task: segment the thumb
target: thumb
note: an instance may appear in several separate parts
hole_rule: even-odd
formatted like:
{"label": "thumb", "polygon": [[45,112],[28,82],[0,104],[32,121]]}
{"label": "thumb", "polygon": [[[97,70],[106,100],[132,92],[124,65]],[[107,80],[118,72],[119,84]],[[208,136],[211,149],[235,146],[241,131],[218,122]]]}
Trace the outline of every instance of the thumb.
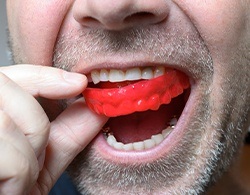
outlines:
{"label": "thumb", "polygon": [[68,166],[79,152],[81,152],[98,133],[103,126],[106,122],[107,118],[103,116],[97,115],[88,109],[82,97],[74,103],[59,116],[56,120],[51,123],[51,132],[48,146],[46,152],[46,157],[43,168],[38,179],[38,183],[42,184],[43,186],[39,186],[40,191],[42,187],[46,187],[45,191],[50,190],[53,186],[62,173]]}

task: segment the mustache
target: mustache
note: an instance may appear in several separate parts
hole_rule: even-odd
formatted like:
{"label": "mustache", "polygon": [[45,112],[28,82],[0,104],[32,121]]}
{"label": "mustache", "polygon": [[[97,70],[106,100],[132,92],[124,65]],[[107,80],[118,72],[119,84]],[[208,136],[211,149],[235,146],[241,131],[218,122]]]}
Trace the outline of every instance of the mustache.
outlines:
{"label": "mustache", "polygon": [[107,57],[124,56],[125,59],[128,56],[136,59],[136,56],[144,56],[152,62],[172,64],[182,69],[188,69],[189,73],[196,77],[204,77],[204,75],[212,75],[213,71],[212,60],[211,56],[204,42],[196,30],[184,29],[170,29],[166,27],[155,27],[150,28],[136,28],[119,31],[95,30],[87,29],[75,31],[61,35],[58,39],[54,51],[53,64],[55,67],[65,69],[63,70],[71,71],[77,63],[81,60],[88,64],[93,64],[97,58],[104,59]]}

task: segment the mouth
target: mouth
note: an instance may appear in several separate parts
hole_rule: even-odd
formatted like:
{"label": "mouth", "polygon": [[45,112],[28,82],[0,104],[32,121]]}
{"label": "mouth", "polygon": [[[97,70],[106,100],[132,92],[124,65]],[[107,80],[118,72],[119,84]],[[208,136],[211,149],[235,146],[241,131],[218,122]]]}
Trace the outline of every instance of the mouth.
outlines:
{"label": "mouth", "polygon": [[149,153],[154,153],[159,155],[159,151],[176,129],[180,122],[179,121],[190,95],[191,88],[190,79],[186,74],[178,70],[169,68],[162,66],[149,66],[142,68],[143,67],[131,68],[126,70],[110,69],[93,70],[89,77],[89,84],[83,95],[88,106],[96,113],[110,117],[108,121],[101,131],[99,142],[101,144],[99,148],[103,155],[110,159],[114,157],[118,160],[121,156],[120,163],[125,156],[128,163],[132,160],[135,153],[139,161],[143,159],[147,161]]}

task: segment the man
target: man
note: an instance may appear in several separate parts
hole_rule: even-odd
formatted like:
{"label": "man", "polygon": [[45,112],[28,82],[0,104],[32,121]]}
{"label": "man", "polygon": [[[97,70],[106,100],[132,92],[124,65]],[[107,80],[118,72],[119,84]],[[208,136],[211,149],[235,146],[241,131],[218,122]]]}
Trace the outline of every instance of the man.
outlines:
{"label": "man", "polygon": [[[230,186],[230,193],[244,193],[243,189],[238,184],[235,177],[229,178],[227,171],[232,168],[242,148],[249,124],[250,79],[250,1],[222,0],[199,1],[195,0],[121,0],[117,1],[105,0],[100,1],[94,0],[54,1],[7,0],[7,7],[11,46],[15,63],[20,65],[1,68],[1,101],[0,134],[1,154],[0,166],[1,194],[47,194],[66,168],[82,194],[199,194],[204,192],[221,193]],[[221,178],[225,178],[222,183],[215,183]]]}

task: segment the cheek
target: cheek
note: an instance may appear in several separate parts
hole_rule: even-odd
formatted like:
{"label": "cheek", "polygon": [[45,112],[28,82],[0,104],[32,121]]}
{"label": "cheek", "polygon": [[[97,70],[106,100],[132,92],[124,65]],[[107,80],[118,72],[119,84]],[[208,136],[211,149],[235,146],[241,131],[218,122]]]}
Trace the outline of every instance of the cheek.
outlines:
{"label": "cheek", "polygon": [[14,43],[14,52],[18,53],[14,55],[19,55],[23,63],[50,65],[52,64],[52,57],[54,46],[60,27],[67,12],[73,1],[69,0],[45,0],[41,1],[35,0],[7,0],[7,6],[9,27],[11,38]]}
{"label": "cheek", "polygon": [[197,0],[175,0],[176,4],[178,4],[181,8],[190,18],[200,33],[206,44],[213,55],[217,55],[220,53],[224,54],[230,52],[231,48],[236,48],[242,41],[246,35],[247,31],[246,17],[245,16],[247,12],[244,8],[246,4],[242,1],[222,0],[209,0],[205,1]]}
{"label": "cheek", "polygon": [[[198,0],[175,0],[184,11],[190,18],[200,34],[211,54],[213,61],[214,76],[213,76],[215,88],[225,83],[225,76],[232,81],[241,83],[242,78],[247,78],[244,72],[247,72],[247,62],[242,60],[244,55],[247,56],[248,49],[241,49],[244,48],[249,48],[250,41],[249,36],[249,22],[247,16],[250,10],[246,9],[247,5],[246,1],[230,0],[208,0],[204,1]],[[228,86],[233,84],[227,83]],[[220,91],[216,92],[220,94]]]}

